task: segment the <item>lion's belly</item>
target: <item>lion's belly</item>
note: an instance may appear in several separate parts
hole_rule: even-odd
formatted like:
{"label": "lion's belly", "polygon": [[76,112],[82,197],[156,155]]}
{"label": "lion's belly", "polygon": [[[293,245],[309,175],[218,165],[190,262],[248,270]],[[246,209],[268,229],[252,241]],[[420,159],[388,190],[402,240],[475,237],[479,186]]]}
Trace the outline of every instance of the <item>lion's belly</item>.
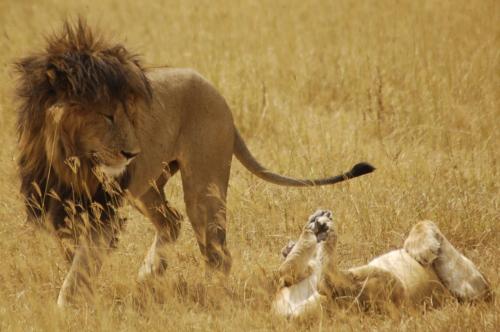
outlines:
{"label": "lion's belly", "polygon": [[378,257],[369,262],[368,265],[382,269],[391,273],[397,277],[403,284],[410,300],[414,302],[419,302],[425,298],[429,297],[438,292],[442,292],[442,284],[432,268],[425,268],[410,256],[403,248],[399,250],[395,250]]}

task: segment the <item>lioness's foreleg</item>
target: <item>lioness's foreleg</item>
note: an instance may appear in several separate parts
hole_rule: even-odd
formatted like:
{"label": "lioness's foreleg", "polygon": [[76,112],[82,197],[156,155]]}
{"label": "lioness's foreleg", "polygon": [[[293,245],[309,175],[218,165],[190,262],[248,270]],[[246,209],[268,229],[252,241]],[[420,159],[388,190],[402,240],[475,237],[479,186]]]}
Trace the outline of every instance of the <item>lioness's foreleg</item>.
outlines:
{"label": "lioness's foreleg", "polygon": [[167,200],[163,189],[171,175],[170,173],[164,173],[156,182],[154,186],[150,187],[146,193],[133,203],[145,216],[147,216],[155,226],[156,232],[154,240],[149,250],[139,271],[139,279],[142,280],[151,275],[160,275],[167,269],[167,260],[164,251],[165,245],[174,241],[178,238],[181,226],[182,216]]}
{"label": "lioness's foreleg", "polygon": [[365,306],[370,304],[378,306],[388,300],[399,305],[402,301],[405,295],[403,285],[390,273],[367,265],[347,270],[340,270],[335,255],[337,243],[337,234],[334,226],[332,213],[324,210],[319,210],[309,218],[316,220],[316,232],[320,241],[319,245],[320,273],[319,277],[318,290],[320,294],[332,299],[335,303],[360,306]]}
{"label": "lioness's foreleg", "polygon": [[416,260],[422,265],[432,267],[442,282],[458,299],[467,301],[479,299],[487,299],[491,298],[492,294],[489,283],[473,263],[456,249],[441,232],[437,226],[431,221],[422,221],[415,225],[410,232],[404,244],[404,249]]}
{"label": "lioness's foreleg", "polygon": [[279,266],[278,272],[281,286],[290,286],[310,276],[314,270],[321,268],[322,262],[317,262],[315,256],[317,249],[318,243],[329,239],[330,229],[333,227],[332,222],[332,213],[327,210],[318,210],[309,217],[297,242],[287,246],[282,251],[285,257],[284,262]]}
{"label": "lioness's foreleg", "polygon": [[279,282],[280,286],[284,286],[287,287],[293,285],[311,275],[313,271],[313,267],[309,265],[309,263],[316,250],[317,242],[316,236],[311,229],[305,228],[300,237],[286,257],[284,261],[280,266],[278,270]]}

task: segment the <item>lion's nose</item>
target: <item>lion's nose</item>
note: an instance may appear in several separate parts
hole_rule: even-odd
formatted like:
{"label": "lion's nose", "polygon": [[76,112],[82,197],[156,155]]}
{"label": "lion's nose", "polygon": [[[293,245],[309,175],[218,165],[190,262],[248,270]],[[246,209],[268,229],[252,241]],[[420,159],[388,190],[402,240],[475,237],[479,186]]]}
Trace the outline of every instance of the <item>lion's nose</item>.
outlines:
{"label": "lion's nose", "polygon": [[126,151],[122,150],[121,153],[127,160],[130,160],[136,157],[139,153],[140,152],[134,152]]}

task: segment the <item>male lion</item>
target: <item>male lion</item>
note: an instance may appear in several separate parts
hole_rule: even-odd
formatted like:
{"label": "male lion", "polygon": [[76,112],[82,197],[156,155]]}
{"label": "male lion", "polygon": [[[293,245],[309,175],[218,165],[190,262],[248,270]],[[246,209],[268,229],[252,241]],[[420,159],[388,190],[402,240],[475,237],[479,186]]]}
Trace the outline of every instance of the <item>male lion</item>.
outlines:
{"label": "male lion", "polygon": [[181,216],[167,201],[163,189],[170,176],[180,169],[188,217],[193,227],[200,250],[209,266],[228,273],[232,260],[226,246],[225,201],[233,153],[247,169],[264,180],[285,186],[310,186],[332,184],[371,172],[375,169],[367,163],[356,164],[350,171],[337,176],[316,180],[301,180],[285,177],[268,171],[252,156],[234,125],[230,110],[224,99],[211,84],[193,70],[168,68],[145,70],[136,56],[130,53],[122,46],[96,38],[84,22],[80,20],[75,25],[65,23],[62,32],[49,38],[44,51],[22,59],[15,64],[20,75],[18,125],[20,155],[18,161],[21,178],[21,191],[25,199],[29,220],[46,224],[63,240],[74,240],[75,246],[64,246],[66,256],[72,263],[59,294],[58,304],[63,306],[79,292],[86,294],[91,289],[89,276],[96,274],[100,267],[100,251],[114,244],[121,224],[116,212],[126,194],[140,211],[151,220],[156,229],[156,236],[139,273],[140,278],[160,274],[166,269],[165,256],[161,251],[165,244],[176,240],[179,234]]}
{"label": "male lion", "polygon": [[355,306],[361,308],[387,309],[404,305],[415,305],[426,301],[430,304],[439,303],[443,295],[449,294],[462,301],[487,300],[493,297],[489,283],[472,262],[464,256],[450,243],[433,222],[429,221],[419,222],[413,227],[404,243],[403,249],[394,250],[372,260],[368,264],[346,270],[338,269],[335,254],[337,237],[330,210],[319,210],[310,216],[297,243],[291,242],[282,250],[284,261],[278,270],[279,288],[273,302],[273,310],[280,315],[294,318],[301,317],[317,308],[324,301],[330,301],[342,306]]}

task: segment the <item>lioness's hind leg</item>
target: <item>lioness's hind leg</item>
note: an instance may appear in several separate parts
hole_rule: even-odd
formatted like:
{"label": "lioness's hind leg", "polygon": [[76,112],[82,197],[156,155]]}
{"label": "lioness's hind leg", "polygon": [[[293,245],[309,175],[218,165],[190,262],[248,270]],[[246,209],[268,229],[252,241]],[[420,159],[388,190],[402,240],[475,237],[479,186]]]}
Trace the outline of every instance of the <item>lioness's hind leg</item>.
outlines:
{"label": "lioness's hind leg", "polygon": [[441,241],[438,228],[432,221],[421,221],[413,227],[404,243],[404,248],[406,252],[422,265],[427,266],[433,263],[434,260],[438,257],[441,245]]}
{"label": "lioness's hind leg", "polygon": [[479,299],[487,299],[491,298],[492,294],[489,283],[473,263],[455,248],[440,231],[436,224],[430,221],[422,221],[413,227],[405,243],[404,248],[411,256],[424,265],[431,265],[442,282],[450,291],[455,296],[459,299],[467,301]]}
{"label": "lioness's hind leg", "polygon": [[164,194],[164,187],[170,175],[164,174],[156,181],[155,186],[150,187],[148,191],[142,196],[134,204],[142,213],[150,219],[156,228],[156,232],[154,240],[149,250],[139,271],[139,279],[142,280],[151,275],[160,275],[166,270],[167,264],[166,256],[164,252],[164,248],[166,244],[175,241],[178,237],[180,232],[182,217],[178,211],[169,203]]}

